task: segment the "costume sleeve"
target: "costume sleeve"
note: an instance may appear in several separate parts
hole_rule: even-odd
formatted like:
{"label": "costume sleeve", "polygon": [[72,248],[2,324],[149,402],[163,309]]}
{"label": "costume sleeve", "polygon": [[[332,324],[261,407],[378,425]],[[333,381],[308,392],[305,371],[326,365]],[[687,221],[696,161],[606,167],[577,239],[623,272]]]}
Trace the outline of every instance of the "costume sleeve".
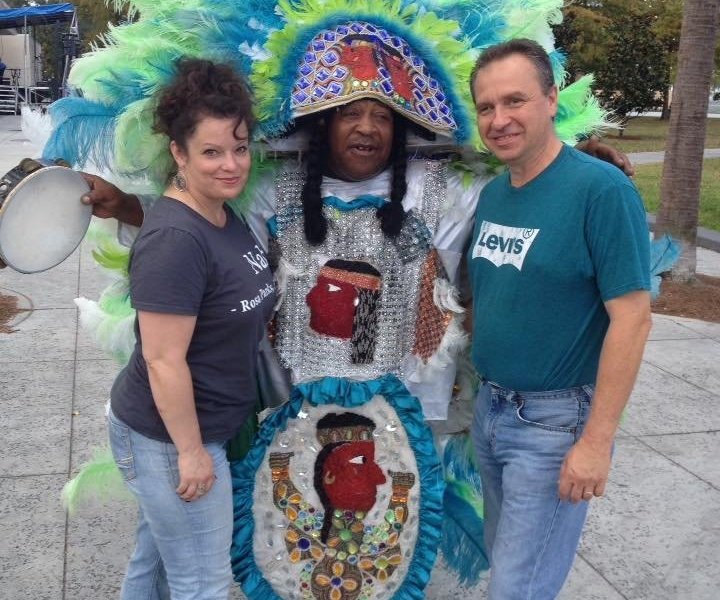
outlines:
{"label": "costume sleeve", "polygon": [[450,282],[457,286],[459,266],[465,249],[472,230],[477,203],[481,190],[489,180],[489,176],[474,174],[468,171],[459,171],[451,164],[449,168],[446,204],[442,211],[433,239],[433,245],[437,250],[442,260]]}
{"label": "costume sleeve", "polygon": [[[464,170],[457,170],[450,164],[447,185],[447,195],[432,241],[447,276],[447,282],[436,280],[433,296],[436,305],[453,317],[446,322],[442,339],[433,356],[426,363],[413,353],[409,354],[403,362],[404,377],[403,381],[410,392],[421,400],[426,420],[446,420],[456,373],[455,355],[465,345],[467,339],[461,324],[461,308],[456,308],[458,275],[464,251],[473,227],[475,210],[480,192],[490,178]],[[424,323],[419,327],[425,329]]]}
{"label": "costume sleeve", "polygon": [[[136,226],[120,222],[118,222],[117,235],[118,240],[123,246],[131,247],[138,234],[140,228]],[[147,214],[152,207],[158,196],[137,194],[136,196],[140,203],[144,215]]]}
{"label": "costume sleeve", "polygon": [[588,205],[585,226],[585,233],[599,290],[603,301],[607,301],[633,291],[650,289],[649,245],[649,234],[644,207],[636,188],[630,180],[622,176],[624,180],[611,180]]}
{"label": "costume sleeve", "polygon": [[133,247],[130,268],[130,293],[132,305],[135,309],[153,312],[187,315],[197,315],[205,292],[208,278],[208,265],[205,252],[195,238],[188,232],[169,227],[165,227],[148,232],[143,232]]}

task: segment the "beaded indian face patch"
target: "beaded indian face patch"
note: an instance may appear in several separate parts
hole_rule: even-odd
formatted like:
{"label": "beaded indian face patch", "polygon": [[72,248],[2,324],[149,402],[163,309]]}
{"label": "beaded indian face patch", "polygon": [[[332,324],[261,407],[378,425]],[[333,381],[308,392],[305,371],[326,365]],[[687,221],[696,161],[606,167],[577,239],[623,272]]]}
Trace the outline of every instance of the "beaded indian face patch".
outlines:
{"label": "beaded indian face patch", "polygon": [[328,377],[295,386],[289,400],[262,421],[252,449],[243,460],[231,463],[234,489],[235,525],[231,554],[234,574],[250,600],[410,600],[421,598],[438,550],[442,524],[441,507],[445,487],[440,476],[441,467],[429,427],[425,424],[420,403],[395,376],[389,375],[368,381]]}
{"label": "beaded indian face patch", "polygon": [[273,484],[273,503],[288,521],[284,541],[290,563],[304,563],[299,582],[301,597],[305,600],[368,600],[374,597],[376,583],[385,583],[404,560],[400,536],[408,516],[408,495],[415,482],[415,473],[390,471],[392,490],[381,524],[375,525],[368,520],[368,513],[376,504],[377,488],[389,479],[375,460],[374,420],[354,412],[330,412],[317,421],[316,437],[322,447],[314,463],[314,487],[323,507],[316,507],[310,504],[293,481],[290,462],[295,452],[271,452],[268,458]]}
{"label": "beaded indian face patch", "polygon": [[291,94],[291,105],[295,117],[310,114],[362,98],[373,98],[381,101],[406,117],[433,132],[448,135],[458,127],[445,91],[429,71],[425,63],[402,37],[392,35],[381,27],[362,21],[340,24],[332,29],[323,30],[310,42],[299,66],[296,81]]}
{"label": "beaded indian face patch", "polygon": [[350,340],[352,353],[352,363],[357,364],[372,363],[375,348],[377,333],[377,308],[382,283],[380,273],[368,263],[361,261],[351,261],[335,259],[329,261],[320,269],[316,283],[305,298],[310,310],[310,329],[320,335]]}

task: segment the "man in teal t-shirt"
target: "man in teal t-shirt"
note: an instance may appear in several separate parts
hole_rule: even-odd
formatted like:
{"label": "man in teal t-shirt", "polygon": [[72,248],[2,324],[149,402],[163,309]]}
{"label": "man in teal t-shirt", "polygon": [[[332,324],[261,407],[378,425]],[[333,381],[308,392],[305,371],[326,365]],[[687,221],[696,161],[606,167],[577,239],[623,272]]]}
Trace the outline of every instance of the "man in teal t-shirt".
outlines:
{"label": "man in teal t-shirt", "polygon": [[643,206],[634,186],[620,170],[563,145],[553,130],[558,94],[548,56],[534,41],[515,40],[487,49],[478,60],[471,81],[480,134],[489,149],[508,166],[508,171],[490,182],[481,193],[468,259],[473,298],[473,361],[483,380],[476,407],[472,436],[479,460],[485,502],[486,540],[491,566],[489,600],[550,599],[557,596],[571,567],[590,499],[604,493],[618,421],[634,384],[650,325],[649,237]]}

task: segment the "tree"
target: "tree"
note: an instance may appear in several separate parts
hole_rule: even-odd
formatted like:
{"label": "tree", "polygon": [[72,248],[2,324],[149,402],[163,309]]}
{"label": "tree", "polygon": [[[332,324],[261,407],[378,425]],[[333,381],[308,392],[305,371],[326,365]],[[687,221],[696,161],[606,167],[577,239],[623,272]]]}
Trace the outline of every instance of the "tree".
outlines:
{"label": "tree", "polygon": [[595,72],[602,61],[606,51],[607,41],[605,29],[612,21],[595,7],[586,6],[584,1],[565,5],[563,9],[563,22],[553,27],[553,33],[555,37],[555,45],[567,54],[566,69],[572,81],[588,73]]}
{"label": "tree", "polygon": [[[672,81],[675,75],[682,17],[682,0],[655,0],[650,2],[649,10],[654,11],[656,18],[653,27],[653,32],[661,45],[666,56],[669,73],[668,81]],[[663,91],[663,101],[661,119],[669,119],[670,113],[670,102],[671,88],[668,84]]]}
{"label": "tree", "polygon": [[604,62],[596,74],[596,85],[599,97],[603,105],[612,111],[622,124],[627,122],[629,113],[634,111],[642,112],[655,108],[659,105],[662,94],[669,84],[669,67],[664,49],[652,30],[654,19],[653,15],[639,14],[629,14],[613,21],[607,30],[610,41]]}
{"label": "tree", "polygon": [[[118,24],[127,19],[127,10],[121,11],[116,9],[115,3],[111,4],[101,0],[71,0],[76,8],[78,19],[78,25],[81,41],[81,52],[86,52],[91,49],[93,43],[98,43],[98,36],[107,31],[109,23]],[[54,24],[52,25],[39,25],[34,28],[35,39],[42,49],[42,77],[47,80],[59,80],[62,74],[63,56],[62,35],[68,31],[67,24]],[[54,4],[60,0],[5,0],[10,7],[18,7]]]}
{"label": "tree", "polygon": [[696,244],[700,188],[709,98],[712,79],[720,9],[720,0],[685,0],[678,56],[678,70],[673,93],[669,132],[666,145],[661,188],[661,203],[655,227],[656,236],[668,233],[682,242],[683,248],[681,257],[672,273],[673,279],[687,281],[694,279],[696,266]]}
{"label": "tree", "polygon": [[[652,23],[650,28],[661,48],[654,44],[651,50],[657,55],[659,50],[665,57],[666,81],[672,81],[676,61],[682,15],[682,0],[569,0],[563,8],[564,22],[554,28],[557,45],[569,54],[566,67],[572,79],[589,72],[598,73],[607,63],[607,57],[612,40],[608,30],[616,22],[632,16],[642,15],[649,18]],[[663,90],[659,90],[663,100],[663,118],[669,118],[669,100],[671,88],[668,84]],[[643,56],[641,62],[644,63],[654,58]],[[720,52],[717,63],[720,67]]]}

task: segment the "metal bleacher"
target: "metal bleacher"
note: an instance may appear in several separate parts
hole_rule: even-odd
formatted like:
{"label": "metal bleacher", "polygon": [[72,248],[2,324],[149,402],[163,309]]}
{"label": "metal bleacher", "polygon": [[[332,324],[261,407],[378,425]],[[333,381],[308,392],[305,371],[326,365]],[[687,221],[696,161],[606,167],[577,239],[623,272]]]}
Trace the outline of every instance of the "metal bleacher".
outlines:
{"label": "metal bleacher", "polygon": [[0,114],[18,114],[19,102],[19,98],[17,88],[8,83],[2,82],[0,85]]}
{"label": "metal bleacher", "polygon": [[[18,80],[19,70],[15,69],[6,69],[4,78],[0,80],[0,114],[19,114],[19,105],[21,99],[19,93]],[[7,77],[9,73],[10,78]]]}

